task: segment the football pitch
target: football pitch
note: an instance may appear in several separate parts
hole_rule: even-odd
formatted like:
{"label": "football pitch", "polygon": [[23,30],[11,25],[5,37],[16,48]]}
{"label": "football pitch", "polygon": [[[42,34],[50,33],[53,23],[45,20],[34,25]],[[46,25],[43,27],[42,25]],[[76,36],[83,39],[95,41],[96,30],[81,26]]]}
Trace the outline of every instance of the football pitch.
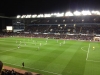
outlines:
{"label": "football pitch", "polygon": [[[100,43],[98,42],[83,41],[73,40],[60,40],[54,39],[38,38],[34,38],[16,37],[9,37],[5,38],[0,38],[0,59],[4,64],[5,65],[17,68],[24,69],[28,71],[39,73],[45,75],[100,75]],[[22,68],[22,62],[26,63],[25,64],[25,68]],[[94,46],[94,50],[93,48]]]}

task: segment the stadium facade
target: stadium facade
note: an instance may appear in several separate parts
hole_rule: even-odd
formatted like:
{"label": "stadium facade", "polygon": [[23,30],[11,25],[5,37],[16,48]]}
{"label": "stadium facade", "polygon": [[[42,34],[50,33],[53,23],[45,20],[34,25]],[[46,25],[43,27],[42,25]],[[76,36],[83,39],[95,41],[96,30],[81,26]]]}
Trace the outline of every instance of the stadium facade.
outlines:
{"label": "stadium facade", "polygon": [[[58,13],[45,14],[31,15],[19,15],[15,18],[12,19],[13,32],[20,33],[20,32],[27,33],[35,34],[37,36],[39,34],[48,35],[45,37],[49,37],[52,35],[55,35],[51,37],[53,38],[54,37],[60,36],[61,38],[62,36],[66,38],[66,36],[70,35],[70,36],[74,35],[76,37],[77,35],[79,39],[79,37],[92,36],[92,40],[95,37],[99,37],[100,35],[100,12],[98,11],[84,11],[78,12],[80,11],[76,11],[74,12]],[[48,36],[49,34],[50,36]]]}

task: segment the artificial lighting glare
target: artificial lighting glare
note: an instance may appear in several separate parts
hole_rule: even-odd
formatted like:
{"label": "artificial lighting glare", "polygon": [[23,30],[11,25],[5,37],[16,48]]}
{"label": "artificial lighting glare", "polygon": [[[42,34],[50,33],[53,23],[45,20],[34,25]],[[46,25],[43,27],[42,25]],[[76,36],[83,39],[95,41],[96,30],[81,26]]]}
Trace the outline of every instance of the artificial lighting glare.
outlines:
{"label": "artificial lighting glare", "polygon": [[26,18],[31,18],[32,15],[26,15]]}
{"label": "artificial lighting glare", "polygon": [[97,12],[95,11],[91,11],[91,13],[95,14]]}
{"label": "artificial lighting glare", "polygon": [[92,13],[98,13],[100,11],[92,11]]}
{"label": "artificial lighting glare", "polygon": [[92,11],[92,14],[95,15],[100,15],[100,11]]}
{"label": "artificial lighting glare", "polygon": [[59,17],[63,17],[64,15],[64,13],[52,13],[49,15]]}
{"label": "artificial lighting glare", "polygon": [[32,19],[33,18],[37,17],[37,15],[32,15]]}
{"label": "artificial lighting glare", "polygon": [[91,12],[89,11],[82,11],[82,15],[91,15]]}
{"label": "artificial lighting glare", "polygon": [[66,16],[73,16],[73,13],[69,11],[70,12],[66,12],[65,15]]}
{"label": "artificial lighting glare", "polygon": [[26,16],[27,15],[22,15],[21,18],[25,18]]}
{"label": "artificial lighting glare", "polygon": [[100,15],[100,12],[98,10],[97,15]]}
{"label": "artificial lighting glare", "polygon": [[17,14],[17,18],[20,18],[22,16],[18,15]]}
{"label": "artificial lighting glare", "polygon": [[39,14],[37,17],[39,18],[44,17],[43,14]]}
{"label": "artificial lighting glare", "polygon": [[77,11],[75,11],[74,14],[76,16],[80,16],[81,14],[81,12]]}
{"label": "artificial lighting glare", "polygon": [[44,14],[44,17],[51,17],[51,14]]}
{"label": "artificial lighting glare", "polygon": [[31,15],[21,15],[23,16],[17,15],[16,19],[17,18],[38,18],[45,17],[43,18],[48,17],[58,17],[71,16],[80,16],[93,15],[100,15],[100,11],[96,11],[92,10],[94,11],[85,10],[81,11],[82,12],[78,11],[73,12],[69,11],[64,13],[65,12],[59,13],[55,13],[47,14],[43,14],[35,15],[37,14]]}
{"label": "artificial lighting glare", "polygon": [[64,13],[56,13],[58,14],[55,16],[60,17],[64,16]]}

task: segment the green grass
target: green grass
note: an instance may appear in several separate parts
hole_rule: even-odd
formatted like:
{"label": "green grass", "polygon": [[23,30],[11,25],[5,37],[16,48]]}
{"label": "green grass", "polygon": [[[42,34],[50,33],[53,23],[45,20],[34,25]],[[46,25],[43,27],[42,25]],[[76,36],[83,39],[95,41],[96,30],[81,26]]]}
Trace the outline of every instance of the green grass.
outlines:
{"label": "green grass", "polygon": [[[46,43],[46,37],[45,39],[41,38],[29,38],[13,37],[9,37],[7,38],[0,38],[0,60],[3,61],[4,65],[5,65],[22,69],[21,64],[23,61],[25,64],[25,70],[35,72],[40,73],[44,75],[100,75],[100,43],[98,42],[91,42],[83,41],[69,40],[65,40],[65,44],[63,44],[64,40],[58,40],[58,44],[56,39],[48,39],[47,44]],[[19,49],[17,48],[20,43],[20,41],[22,42]],[[95,48],[95,50],[92,49],[93,45]],[[40,43],[42,44],[40,47]],[[17,44],[16,42],[17,39]],[[61,47],[60,45],[61,42]],[[39,51],[38,49],[39,46]],[[26,46],[25,44],[26,42]],[[36,46],[35,44],[36,42]],[[86,59],[87,57],[87,61]]]}

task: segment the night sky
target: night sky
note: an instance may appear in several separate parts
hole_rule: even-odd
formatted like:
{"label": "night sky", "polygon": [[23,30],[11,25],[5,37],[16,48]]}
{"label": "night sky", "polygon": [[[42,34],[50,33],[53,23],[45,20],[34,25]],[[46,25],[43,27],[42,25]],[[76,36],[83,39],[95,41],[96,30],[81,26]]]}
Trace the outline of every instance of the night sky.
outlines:
{"label": "night sky", "polygon": [[100,0],[4,0],[0,1],[0,13],[6,14],[4,15],[7,16],[16,16],[18,13],[19,15],[26,14],[35,14],[44,13],[59,12],[65,12],[69,10],[71,11],[80,10],[86,10],[84,9],[89,10],[100,10]]}

